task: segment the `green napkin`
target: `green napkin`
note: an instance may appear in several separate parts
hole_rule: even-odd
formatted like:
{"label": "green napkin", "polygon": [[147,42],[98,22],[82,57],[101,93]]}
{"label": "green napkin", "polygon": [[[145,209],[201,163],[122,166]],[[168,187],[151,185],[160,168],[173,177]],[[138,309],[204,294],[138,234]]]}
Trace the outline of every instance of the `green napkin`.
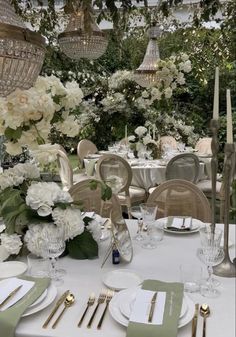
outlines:
{"label": "green napkin", "polygon": [[156,336],[165,337],[176,337],[178,330],[178,324],[179,318],[181,311],[183,296],[183,283],[168,283],[155,280],[145,280],[142,285],[142,289],[154,291],[161,291],[166,292],[166,298],[164,314],[163,320],[163,324],[161,325],[146,324],[134,322],[129,322],[127,333],[126,337],[145,337],[143,336],[152,337],[158,337]]}
{"label": "green napkin", "polygon": [[14,337],[16,327],[22,315],[26,310],[45,290],[49,285],[51,279],[45,278],[36,278],[25,276],[20,278],[27,280],[36,282],[31,290],[19,301],[14,305],[4,311],[0,312],[0,318],[1,336],[8,337]]}
{"label": "green napkin", "polygon": [[86,165],[86,173],[88,176],[92,176],[94,175],[95,165],[97,161],[97,159],[93,160],[90,160]]}

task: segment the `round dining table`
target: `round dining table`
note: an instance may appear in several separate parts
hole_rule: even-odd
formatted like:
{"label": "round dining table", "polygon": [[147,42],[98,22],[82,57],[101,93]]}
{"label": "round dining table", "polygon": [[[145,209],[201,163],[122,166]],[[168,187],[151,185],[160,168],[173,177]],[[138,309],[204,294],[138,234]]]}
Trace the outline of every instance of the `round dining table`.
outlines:
{"label": "round dining table", "polygon": [[[166,169],[168,160],[159,159],[155,160],[140,159],[136,158],[132,158],[126,159],[129,163],[131,167],[132,171],[132,179],[131,186],[137,186],[143,188],[147,191],[152,187],[158,186],[165,181]],[[90,155],[84,159],[85,170],[86,170],[88,177],[95,174],[96,161],[104,154],[112,154],[108,151],[103,151],[98,154],[94,154]],[[207,178],[208,174],[207,166],[205,162],[200,162],[199,173],[198,181],[203,180]],[[188,176],[188,170],[192,170],[192,167],[187,166],[183,167],[182,171],[183,179],[185,175]],[[127,153],[116,153],[124,158]]]}
{"label": "round dining table", "polygon": [[[67,336],[72,337],[125,337],[127,328],[118,323],[110,314],[109,309],[106,315],[101,329],[97,330],[97,323],[104,309],[105,304],[100,305],[93,324],[89,330],[86,326],[92,312],[91,308],[85,318],[84,324],[78,327],[77,324],[85,308],[90,294],[94,293],[97,299],[98,295],[105,286],[103,282],[106,273],[116,270],[126,270],[134,272],[143,279],[149,279],[160,280],[166,282],[180,282],[180,265],[190,264],[202,267],[206,273],[206,268],[198,258],[196,252],[200,245],[200,239],[198,231],[193,233],[185,234],[165,233],[164,238],[155,249],[143,249],[137,242],[133,240],[133,260],[129,263],[122,262],[117,265],[112,264],[112,259],[111,255],[101,269],[102,262],[109,246],[109,238],[100,243],[99,252],[99,258],[90,260],[75,260],[69,257],[62,257],[59,264],[65,269],[67,273],[64,277],[64,285],[57,289],[57,300],[66,289],[71,291],[75,297],[75,301],[74,305],[67,309],[62,318],[55,329],[51,329],[52,323],[45,329],[41,327],[55,305],[55,301],[45,309],[29,316],[21,319],[16,329],[15,337],[63,337]],[[193,293],[188,293],[187,295],[193,303],[208,303],[211,312],[207,320],[207,337],[231,337],[235,336],[235,278],[216,277],[221,283],[218,289],[222,292],[219,297],[214,299],[203,297],[199,292]],[[187,324],[178,329],[177,337],[191,337],[191,316]],[[235,225],[230,225],[230,239],[232,243],[230,250],[231,259],[235,257]],[[132,239],[137,231],[137,222],[134,220],[126,220]],[[197,333],[197,337],[202,336],[203,319],[198,314]],[[223,225],[217,224],[217,227],[223,228]]]}

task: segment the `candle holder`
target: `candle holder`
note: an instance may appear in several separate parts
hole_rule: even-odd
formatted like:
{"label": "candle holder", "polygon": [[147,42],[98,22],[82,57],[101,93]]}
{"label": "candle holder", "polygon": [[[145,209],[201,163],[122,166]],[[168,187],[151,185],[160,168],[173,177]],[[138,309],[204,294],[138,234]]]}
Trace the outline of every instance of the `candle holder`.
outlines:
{"label": "candle holder", "polygon": [[212,178],[211,176],[212,184],[212,233],[214,233],[216,220],[216,182],[217,180],[218,162],[219,142],[218,139],[219,121],[215,119],[212,119],[210,124],[210,128],[212,132],[211,150],[212,150],[211,168],[211,172]]}
{"label": "candle holder", "polygon": [[233,157],[235,153],[235,149],[234,144],[230,144],[226,143],[225,146],[225,152],[224,175],[224,191],[225,195],[224,216],[224,247],[223,245],[224,253],[224,258],[222,262],[218,265],[214,267],[214,274],[219,276],[226,277],[236,277],[236,264],[230,260],[228,243],[229,239],[229,221],[230,199],[230,194],[232,167],[234,163]]}

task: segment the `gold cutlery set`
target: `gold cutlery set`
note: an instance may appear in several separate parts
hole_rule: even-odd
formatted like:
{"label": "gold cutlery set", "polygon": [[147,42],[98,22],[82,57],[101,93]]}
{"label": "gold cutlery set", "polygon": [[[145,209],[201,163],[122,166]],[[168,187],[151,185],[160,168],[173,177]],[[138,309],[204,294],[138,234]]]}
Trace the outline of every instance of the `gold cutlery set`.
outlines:
{"label": "gold cutlery set", "polygon": [[0,308],[1,308],[11,300],[14,296],[22,287],[22,285],[19,286],[15,289],[12,291],[10,293],[0,304]]}
{"label": "gold cutlery set", "polygon": [[210,309],[208,305],[206,304],[202,304],[200,307],[200,311],[199,310],[199,303],[195,304],[195,309],[194,316],[192,320],[192,337],[196,337],[197,329],[198,313],[200,312],[200,315],[203,317],[203,322],[202,337],[206,337],[206,319],[210,314]]}
{"label": "gold cutlery set", "polygon": [[[42,327],[47,328],[52,319],[63,303],[65,305],[64,306],[62,310],[54,322],[52,326],[53,329],[55,329],[58,323],[61,319],[66,309],[73,305],[74,301],[75,303],[75,298],[73,294],[68,290],[58,299],[52,311],[44,323]],[[101,304],[105,303],[105,307],[97,325],[97,329],[101,329],[102,324],[109,304],[114,294],[114,292],[110,290],[102,290],[97,300],[97,303],[95,308],[87,324],[87,328],[91,328],[93,322],[96,314],[100,305]],[[87,303],[87,305],[77,325],[80,328],[82,324],[86,315],[89,310],[90,307],[92,307],[96,300],[94,293],[92,293],[89,297]]]}

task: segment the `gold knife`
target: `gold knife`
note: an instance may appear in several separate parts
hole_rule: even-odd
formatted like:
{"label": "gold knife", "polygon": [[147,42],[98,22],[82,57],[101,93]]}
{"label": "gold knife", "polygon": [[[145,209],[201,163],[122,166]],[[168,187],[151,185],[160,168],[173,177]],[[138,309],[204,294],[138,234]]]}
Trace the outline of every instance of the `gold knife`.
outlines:
{"label": "gold knife", "polygon": [[65,301],[66,297],[69,295],[70,291],[68,290],[64,292],[58,300],[55,305],[52,311],[44,323],[42,327],[45,328],[47,328],[48,325],[51,320],[59,308],[61,304]]}
{"label": "gold knife", "polygon": [[192,320],[192,337],[196,337],[197,326],[198,314],[199,308],[199,304],[197,304],[199,303],[195,304],[195,309],[194,316]]}
{"label": "gold knife", "polygon": [[157,292],[155,292],[151,300],[151,305],[149,313],[148,320],[149,323],[152,322],[154,312],[156,301],[157,296]]}
{"label": "gold knife", "polygon": [[15,294],[21,289],[22,285],[19,286],[10,293],[0,304],[0,308],[2,308]]}

